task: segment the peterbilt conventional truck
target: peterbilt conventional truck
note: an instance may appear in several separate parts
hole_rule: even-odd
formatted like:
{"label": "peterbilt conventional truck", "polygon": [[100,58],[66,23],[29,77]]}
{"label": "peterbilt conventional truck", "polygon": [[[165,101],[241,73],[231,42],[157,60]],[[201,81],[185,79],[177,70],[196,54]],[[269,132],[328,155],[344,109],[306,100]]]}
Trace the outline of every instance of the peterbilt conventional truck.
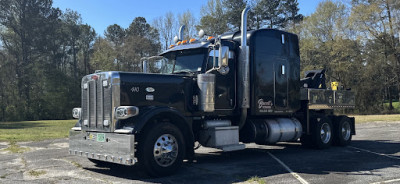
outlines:
{"label": "peterbilt conventional truck", "polygon": [[184,159],[191,160],[194,156],[194,148],[196,142],[205,147],[210,147],[226,151],[233,151],[245,149],[245,143],[253,143],[265,145],[281,142],[300,141],[302,145],[323,149],[332,145],[347,146],[355,132],[354,118],[333,115],[336,108],[354,108],[355,94],[348,90],[328,90],[325,83],[325,70],[314,70],[305,72],[305,77],[300,80],[300,62],[298,38],[295,34],[273,29],[247,30],[246,16],[249,9],[245,8],[242,13],[242,23],[240,31],[213,37],[204,35],[203,31],[199,32],[200,39],[182,40],[181,30],[176,43],[158,56],[155,64],[157,73],[147,71],[148,59],[144,59],[144,73],[110,71],[100,71],[83,77],[81,85],[82,95],[81,108],[73,108],[73,116],[79,120],[70,131],[70,141],[69,154],[83,156],[98,164],[111,162],[126,165],[138,164],[152,176],[162,176],[174,173],[181,165]]}

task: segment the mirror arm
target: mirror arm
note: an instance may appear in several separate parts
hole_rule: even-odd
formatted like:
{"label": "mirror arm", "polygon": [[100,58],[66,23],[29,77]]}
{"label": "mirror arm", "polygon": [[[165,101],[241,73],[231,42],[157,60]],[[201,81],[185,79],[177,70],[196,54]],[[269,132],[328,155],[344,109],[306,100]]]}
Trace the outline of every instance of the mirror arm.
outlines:
{"label": "mirror arm", "polygon": [[219,67],[216,67],[216,46],[221,44],[217,41],[219,40],[215,40],[216,45],[215,43],[213,46],[213,52],[212,50],[213,54],[213,67],[209,70],[204,73],[209,73],[216,70],[219,70]]}
{"label": "mirror arm", "polygon": [[216,47],[214,44],[213,49],[213,69],[216,68]]}

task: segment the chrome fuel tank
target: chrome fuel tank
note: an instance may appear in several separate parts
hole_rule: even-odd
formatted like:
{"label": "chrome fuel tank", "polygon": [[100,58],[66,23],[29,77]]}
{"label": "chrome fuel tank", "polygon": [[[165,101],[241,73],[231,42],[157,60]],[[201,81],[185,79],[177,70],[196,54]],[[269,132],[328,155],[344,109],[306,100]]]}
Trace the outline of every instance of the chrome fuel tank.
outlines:
{"label": "chrome fuel tank", "polygon": [[265,119],[249,120],[241,131],[240,136],[241,141],[246,143],[253,142],[260,144],[272,144],[278,142],[294,141],[301,137],[302,133],[302,126],[300,122],[295,118],[272,118],[270,119]]}

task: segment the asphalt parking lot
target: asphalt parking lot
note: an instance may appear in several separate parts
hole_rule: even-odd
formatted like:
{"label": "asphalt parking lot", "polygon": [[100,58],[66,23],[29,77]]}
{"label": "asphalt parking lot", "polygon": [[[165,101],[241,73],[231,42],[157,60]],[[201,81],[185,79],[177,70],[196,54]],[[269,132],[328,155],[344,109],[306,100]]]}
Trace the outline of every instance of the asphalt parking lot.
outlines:
{"label": "asphalt parking lot", "polygon": [[[240,151],[228,153],[222,153],[217,150],[204,148],[196,149],[196,157],[193,163],[186,162],[176,175],[163,178],[150,178],[137,167],[115,166],[108,168],[97,167],[85,158],[68,155],[68,139],[60,139],[35,142],[19,143],[20,146],[29,148],[28,152],[11,154],[3,150],[8,146],[7,143],[0,143],[0,183],[124,183],[238,183],[242,182],[259,183],[365,183],[400,183],[400,121],[398,122],[371,122],[356,125],[357,135],[353,139],[351,146],[345,147],[335,147],[325,150],[304,149],[299,143],[284,143],[271,146],[263,146],[252,144],[246,145],[247,149]],[[249,180],[256,175],[255,179]]]}

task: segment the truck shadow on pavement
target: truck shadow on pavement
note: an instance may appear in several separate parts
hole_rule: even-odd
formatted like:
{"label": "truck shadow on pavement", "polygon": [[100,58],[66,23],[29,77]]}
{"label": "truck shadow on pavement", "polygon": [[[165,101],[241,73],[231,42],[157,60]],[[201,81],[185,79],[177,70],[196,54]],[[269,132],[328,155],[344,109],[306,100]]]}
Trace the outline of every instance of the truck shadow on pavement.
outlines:
{"label": "truck shadow on pavement", "polygon": [[[246,181],[253,176],[262,177],[276,176],[284,174],[289,174],[287,170],[267,153],[270,153],[287,165],[292,170],[300,175],[305,174],[324,175],[332,173],[341,173],[346,176],[351,175],[373,175],[373,170],[391,167],[399,167],[400,163],[400,142],[386,141],[353,140],[351,147],[331,147],[330,149],[320,150],[303,148],[299,143],[284,143],[271,146],[262,146],[253,144],[247,145],[248,149],[229,153],[196,151],[196,156],[193,162],[185,162],[180,170],[174,175],[162,178],[152,178],[148,176],[137,166],[130,167],[117,165],[113,165],[109,168],[84,168],[90,171],[131,180],[139,180],[147,182],[176,183],[229,183]],[[371,152],[386,154],[393,158],[371,153]],[[359,148],[371,151],[372,152],[363,151],[355,148]],[[292,177],[288,175],[285,177]]]}

